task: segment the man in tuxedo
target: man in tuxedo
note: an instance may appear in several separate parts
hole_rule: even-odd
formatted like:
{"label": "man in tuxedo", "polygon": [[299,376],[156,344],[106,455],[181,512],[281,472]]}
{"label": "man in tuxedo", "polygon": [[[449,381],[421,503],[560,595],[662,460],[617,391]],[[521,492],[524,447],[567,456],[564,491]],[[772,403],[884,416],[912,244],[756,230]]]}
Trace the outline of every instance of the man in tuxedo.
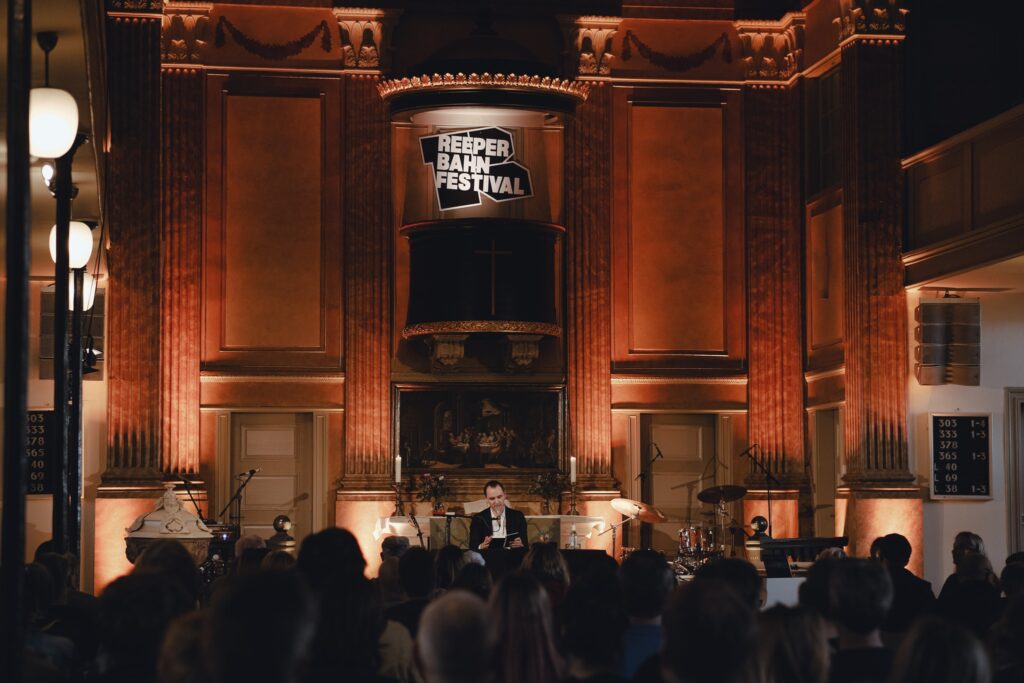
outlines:
{"label": "man in tuxedo", "polygon": [[523,513],[507,507],[504,488],[500,482],[493,480],[485,484],[484,491],[489,507],[473,516],[470,527],[470,541],[469,546],[471,550],[485,550],[491,548],[528,548],[526,519]]}

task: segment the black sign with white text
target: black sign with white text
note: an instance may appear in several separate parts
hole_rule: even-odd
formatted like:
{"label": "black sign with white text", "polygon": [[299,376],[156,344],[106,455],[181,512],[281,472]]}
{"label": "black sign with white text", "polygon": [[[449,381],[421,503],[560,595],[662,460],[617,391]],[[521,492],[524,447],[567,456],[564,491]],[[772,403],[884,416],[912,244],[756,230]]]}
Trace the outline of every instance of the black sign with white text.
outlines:
{"label": "black sign with white text", "polygon": [[936,499],[963,499],[978,498],[987,499],[992,497],[990,438],[991,414],[973,414],[955,413],[951,414],[930,414],[930,427],[932,472],[931,498]]}
{"label": "black sign with white text", "polygon": [[499,127],[488,127],[421,137],[420,141],[423,163],[431,166],[432,176],[440,211],[481,205],[481,195],[485,195],[497,203],[527,198],[533,195],[529,170],[514,160],[515,150],[512,133]]}
{"label": "black sign with white text", "polygon": [[53,494],[53,456],[54,414],[52,410],[30,410],[28,414],[28,418],[26,428],[28,464],[28,472],[27,493],[35,495]]}

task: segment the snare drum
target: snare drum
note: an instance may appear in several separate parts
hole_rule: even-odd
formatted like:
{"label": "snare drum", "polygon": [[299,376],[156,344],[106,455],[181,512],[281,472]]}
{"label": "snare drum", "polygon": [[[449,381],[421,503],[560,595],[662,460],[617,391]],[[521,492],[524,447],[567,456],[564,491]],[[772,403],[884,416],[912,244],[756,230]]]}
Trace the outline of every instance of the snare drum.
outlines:
{"label": "snare drum", "polygon": [[711,552],[714,548],[714,529],[697,525],[686,527],[679,530],[679,550],[680,554],[695,554]]}

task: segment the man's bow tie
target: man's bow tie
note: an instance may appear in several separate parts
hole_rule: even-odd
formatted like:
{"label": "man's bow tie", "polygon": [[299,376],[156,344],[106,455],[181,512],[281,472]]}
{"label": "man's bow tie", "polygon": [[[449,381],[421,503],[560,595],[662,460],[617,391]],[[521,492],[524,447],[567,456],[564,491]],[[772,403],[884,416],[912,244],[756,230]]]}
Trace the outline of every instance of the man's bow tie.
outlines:
{"label": "man's bow tie", "polygon": [[492,521],[500,521],[501,519],[501,517],[499,516],[497,517],[492,517]]}

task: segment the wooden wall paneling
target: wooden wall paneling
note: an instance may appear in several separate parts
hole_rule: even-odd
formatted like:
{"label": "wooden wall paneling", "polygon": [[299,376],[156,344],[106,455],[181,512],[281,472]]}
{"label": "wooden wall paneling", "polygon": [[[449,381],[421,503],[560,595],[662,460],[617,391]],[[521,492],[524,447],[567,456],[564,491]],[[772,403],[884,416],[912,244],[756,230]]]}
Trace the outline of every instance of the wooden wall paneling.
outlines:
{"label": "wooden wall paneling", "polygon": [[1019,171],[1020,160],[1024,157],[1024,116],[980,138],[971,145],[972,153],[971,183],[973,187],[972,200],[973,213],[971,223],[973,229],[984,229],[1003,221],[1014,220],[1019,224],[1024,221],[1024,193]]}
{"label": "wooden wall paneling", "polygon": [[910,192],[908,248],[913,248],[949,238],[970,230],[971,221],[971,202],[970,147],[966,145],[945,152],[911,169],[908,179],[911,184]]}
{"label": "wooden wall paneling", "polygon": [[806,367],[809,372],[841,366],[843,359],[843,255],[842,190],[836,190],[807,203],[804,233],[804,278]]}
{"label": "wooden wall paneling", "polygon": [[107,256],[109,304],[107,376],[107,467],[103,474],[104,481],[156,479],[160,477],[160,283],[161,275],[160,252],[160,38],[161,22],[159,14],[133,14],[122,12],[107,15],[107,77],[110,135],[107,165],[105,218],[111,239]]}
{"label": "wooden wall paneling", "polygon": [[612,477],[610,392],[611,326],[610,294],[611,286],[610,204],[611,164],[610,125],[611,87],[595,82],[587,102],[579,106],[575,117],[568,122],[566,134],[566,285],[567,289],[566,330],[569,437],[570,453],[578,458],[578,472],[582,482],[607,486]]}
{"label": "wooden wall paneling", "polygon": [[613,106],[613,364],[617,372],[632,369],[687,369],[742,370],[746,351],[746,291],[743,216],[743,135],[740,96],[736,91],[688,88],[615,88]]}
{"label": "wooden wall paneling", "polygon": [[198,474],[199,467],[200,350],[201,346],[200,291],[202,224],[203,226],[204,98],[203,70],[193,68],[164,68],[162,72],[162,168],[161,199],[162,203],[160,311],[162,315],[160,340],[161,430],[163,449],[163,469],[168,472]]}
{"label": "wooden wall paneling", "polygon": [[900,162],[902,111],[902,74],[900,46],[896,40],[854,40],[844,45],[840,67],[844,250],[844,283],[845,375],[844,448],[847,482],[913,481],[907,458],[906,412],[907,337],[906,298],[901,257],[902,219],[902,190]]}
{"label": "wooden wall paneling", "polygon": [[[800,191],[800,87],[772,85],[748,85],[745,91],[744,111],[746,126],[746,207],[748,251],[749,417],[750,439],[759,445],[761,459],[777,478],[789,485],[806,483],[805,438],[802,278],[802,205]],[[748,479],[752,482],[764,482],[764,474],[751,468]]]}
{"label": "wooden wall paneling", "polygon": [[698,410],[725,411],[747,410],[747,379],[742,377],[714,378],[695,377],[691,378],[647,377],[632,375],[617,375],[612,378],[612,406],[614,410],[676,410],[681,412]]}
{"label": "wooden wall paneling", "polygon": [[359,75],[345,75],[344,80],[345,118],[343,139],[345,178],[345,276],[346,400],[344,455],[342,474],[352,486],[363,484],[379,486],[389,479],[393,454],[391,448],[390,328],[392,231],[390,181],[390,128],[388,110],[377,92],[375,78]]}
{"label": "wooden wall paneling", "polygon": [[340,369],[342,356],[341,293],[342,272],[340,174],[341,82],[332,78],[303,78],[246,74],[214,75],[207,77],[207,222],[204,243],[204,367],[213,368]]}

